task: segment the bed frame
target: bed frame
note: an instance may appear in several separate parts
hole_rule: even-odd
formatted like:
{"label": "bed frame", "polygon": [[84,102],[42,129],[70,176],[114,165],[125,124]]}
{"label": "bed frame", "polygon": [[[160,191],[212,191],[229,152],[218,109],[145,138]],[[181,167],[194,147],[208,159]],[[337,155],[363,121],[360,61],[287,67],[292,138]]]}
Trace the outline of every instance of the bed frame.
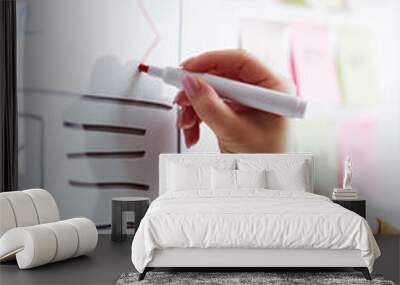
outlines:
{"label": "bed frame", "polygon": [[339,250],[317,249],[239,249],[235,248],[219,249],[212,248],[208,249],[178,248],[170,248],[172,249],[156,250],[154,253],[153,259],[139,276],[139,280],[143,280],[147,272],[156,269],[170,269],[172,268],[197,271],[213,271],[223,269],[223,271],[269,271],[273,269],[288,271],[299,269],[303,271],[314,271],[317,267],[319,272],[320,271],[342,268],[352,268],[363,273],[364,277],[368,280],[372,279],[359,250]]}
{"label": "bed frame", "polygon": [[[221,248],[217,249],[213,248],[208,249],[186,248],[170,248],[170,249],[155,250],[152,261],[148,264],[143,273],[139,274],[139,280],[143,280],[148,271],[156,269],[178,269],[198,271],[217,271],[222,268],[225,271],[261,271],[284,268],[285,271],[300,269],[308,271],[315,271],[315,269],[325,269],[330,270],[340,268],[352,268],[362,272],[367,281],[372,279],[359,250],[302,249],[273,249]],[[268,160],[291,159],[308,161],[310,168],[310,174],[308,192],[313,192],[314,170],[314,161],[311,154],[161,154],[159,162],[159,190],[161,194],[165,192],[166,178],[166,167],[168,161],[176,161],[189,160],[192,162],[196,160],[206,160],[211,162],[218,160],[234,160],[242,158],[256,157]]]}

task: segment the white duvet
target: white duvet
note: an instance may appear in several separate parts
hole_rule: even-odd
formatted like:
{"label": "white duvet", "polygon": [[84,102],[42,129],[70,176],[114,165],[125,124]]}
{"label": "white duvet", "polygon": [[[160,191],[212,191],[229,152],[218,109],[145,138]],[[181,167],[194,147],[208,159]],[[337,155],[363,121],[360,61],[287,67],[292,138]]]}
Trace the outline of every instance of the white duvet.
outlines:
{"label": "white duvet", "polygon": [[170,192],[161,196],[153,202],[145,216],[141,222],[132,244],[132,261],[137,270],[141,273],[151,260],[155,249],[176,248],[259,248],[344,249],[359,249],[367,267],[372,271],[374,260],[380,255],[380,251],[373,236],[369,226],[365,219],[354,213],[341,207],[323,196],[304,192],[248,189],[244,190],[215,194],[193,191]]}

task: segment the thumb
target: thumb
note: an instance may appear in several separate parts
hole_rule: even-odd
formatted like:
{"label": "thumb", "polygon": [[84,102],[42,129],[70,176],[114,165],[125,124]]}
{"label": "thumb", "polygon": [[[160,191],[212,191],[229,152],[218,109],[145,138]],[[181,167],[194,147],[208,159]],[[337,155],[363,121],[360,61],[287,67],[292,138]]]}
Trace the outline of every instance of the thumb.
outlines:
{"label": "thumb", "polygon": [[186,76],[182,82],[185,91],[192,106],[199,118],[203,121],[217,134],[222,135],[226,135],[238,126],[238,118],[237,116],[222,99],[211,86],[201,79],[191,76]]}

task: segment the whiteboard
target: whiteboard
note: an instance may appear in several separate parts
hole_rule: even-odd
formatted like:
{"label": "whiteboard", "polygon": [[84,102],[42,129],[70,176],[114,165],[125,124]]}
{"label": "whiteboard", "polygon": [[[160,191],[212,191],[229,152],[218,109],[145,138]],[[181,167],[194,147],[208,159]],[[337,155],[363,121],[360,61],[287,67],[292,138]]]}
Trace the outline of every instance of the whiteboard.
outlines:
{"label": "whiteboard", "polygon": [[[21,167],[20,183],[24,188],[43,187],[53,194],[59,206],[63,218],[83,216],[93,219],[96,224],[111,224],[111,198],[117,196],[143,196],[154,198],[158,196],[158,154],[178,151],[178,137],[175,125],[176,110],[171,104],[176,91],[150,76],[137,74],[136,68],[139,61],[162,66],[176,66],[179,61],[179,33],[180,11],[179,0],[164,1],[160,0],[37,0],[18,2],[18,56],[20,80],[19,85],[20,117],[27,113],[41,121],[41,132],[32,131],[30,124],[26,123],[19,144],[28,146],[21,150]],[[42,142],[43,154],[36,153],[37,144]],[[39,171],[43,177],[43,181],[36,178]]]}

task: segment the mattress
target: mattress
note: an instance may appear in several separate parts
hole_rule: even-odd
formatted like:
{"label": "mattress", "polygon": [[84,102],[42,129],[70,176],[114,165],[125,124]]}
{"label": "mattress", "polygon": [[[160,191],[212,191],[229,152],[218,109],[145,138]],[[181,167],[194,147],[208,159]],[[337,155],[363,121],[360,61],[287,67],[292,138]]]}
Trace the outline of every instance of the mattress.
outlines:
{"label": "mattress", "polygon": [[372,271],[374,260],[379,256],[380,252],[369,226],[365,219],[322,196],[306,192],[257,189],[247,189],[238,191],[225,191],[209,193],[193,190],[189,191],[167,192],[154,201],[140,224],[132,244],[132,261],[136,269],[141,273],[153,257],[155,250],[173,248],[197,248],[201,249],[214,248],[278,249],[308,249],[359,250],[366,266]]}

